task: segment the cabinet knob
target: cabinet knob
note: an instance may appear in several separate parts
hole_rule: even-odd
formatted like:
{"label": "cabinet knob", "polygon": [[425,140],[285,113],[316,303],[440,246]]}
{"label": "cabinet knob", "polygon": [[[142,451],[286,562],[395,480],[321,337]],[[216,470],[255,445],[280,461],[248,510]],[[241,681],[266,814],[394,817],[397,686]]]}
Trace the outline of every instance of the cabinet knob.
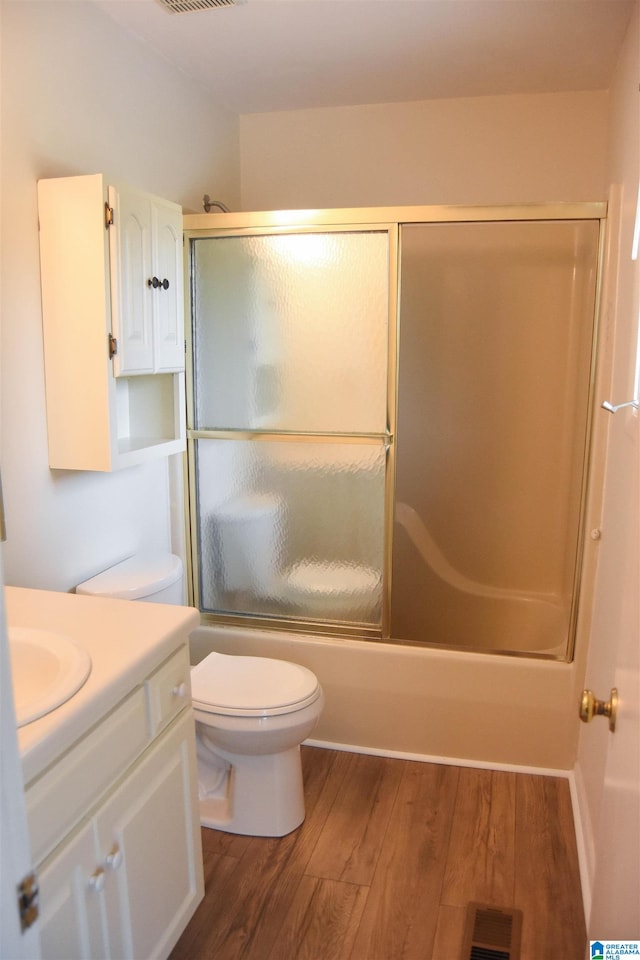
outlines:
{"label": "cabinet knob", "polygon": [[162,282],[162,288],[165,290],[169,289],[170,284],[168,279],[164,278]]}
{"label": "cabinet knob", "polygon": [[161,286],[161,282],[158,278],[154,276],[155,277],[149,278],[147,282],[149,287],[156,289]]}
{"label": "cabinet knob", "polygon": [[122,851],[117,843],[115,843],[105,859],[105,866],[110,869],[116,870],[121,866],[123,859]]}
{"label": "cabinet knob", "polygon": [[185,698],[187,691],[187,687],[185,682],[181,682],[172,688],[172,693],[173,695],[180,698]]}
{"label": "cabinet knob", "polygon": [[102,867],[98,867],[90,876],[88,880],[88,888],[99,894],[103,890],[105,882],[105,872]]}

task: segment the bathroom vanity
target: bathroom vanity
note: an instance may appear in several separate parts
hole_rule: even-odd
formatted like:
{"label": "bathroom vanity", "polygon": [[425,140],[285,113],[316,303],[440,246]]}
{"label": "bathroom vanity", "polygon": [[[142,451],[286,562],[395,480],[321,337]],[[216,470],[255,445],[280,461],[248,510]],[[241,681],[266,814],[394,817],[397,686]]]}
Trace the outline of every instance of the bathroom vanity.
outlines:
{"label": "bathroom vanity", "polygon": [[12,627],[56,632],[69,638],[91,656],[91,672],[82,687],[64,704],[18,729],[33,864],[39,885],[39,921],[43,957],[85,960],[96,957],[166,958],[204,895],[197,788],[193,713],[191,707],[188,637],[200,620],[195,609],[7,587],[5,591],[10,638]]}

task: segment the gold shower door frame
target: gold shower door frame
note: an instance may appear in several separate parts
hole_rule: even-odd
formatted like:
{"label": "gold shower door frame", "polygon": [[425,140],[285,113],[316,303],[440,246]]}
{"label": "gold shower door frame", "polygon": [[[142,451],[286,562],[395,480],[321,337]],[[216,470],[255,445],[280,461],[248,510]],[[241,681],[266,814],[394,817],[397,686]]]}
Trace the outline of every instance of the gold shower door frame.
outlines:
{"label": "gold shower door frame", "polygon": [[[586,220],[599,221],[599,247],[589,385],[589,397],[580,499],[580,519],[566,658],[572,660],[575,641],[584,541],[584,519],[588,481],[593,412],[592,396],[595,377],[598,333],[598,314],[607,204],[600,202],[588,203],[547,203],[500,206],[414,206],[225,213],[184,215],[183,220],[184,239],[187,430],[187,449],[184,460],[186,498],[185,517],[189,602],[200,609],[200,570],[197,515],[196,468],[196,444],[199,439],[231,439],[236,440],[325,443],[383,444],[386,451],[384,521],[382,616],[380,629],[255,615],[202,613],[202,623],[218,624],[396,643],[390,635],[393,537],[395,498],[395,445],[398,381],[398,342],[400,315],[400,231],[403,224]],[[191,242],[198,239],[321,232],[387,231],[389,242],[389,294],[386,429],[384,433],[338,434],[302,433],[266,430],[195,430],[192,316],[193,288]],[[527,657],[545,657],[533,652],[496,649],[478,652]],[[438,644],[437,649],[457,649]]]}

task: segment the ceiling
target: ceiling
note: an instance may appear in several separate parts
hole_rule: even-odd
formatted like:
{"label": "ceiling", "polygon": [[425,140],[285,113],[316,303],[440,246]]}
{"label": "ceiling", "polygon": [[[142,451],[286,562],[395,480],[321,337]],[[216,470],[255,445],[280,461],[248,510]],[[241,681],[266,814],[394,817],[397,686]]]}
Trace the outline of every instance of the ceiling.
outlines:
{"label": "ceiling", "polygon": [[218,104],[237,114],[458,97],[607,89],[634,3],[629,0],[257,0],[172,15],[156,0],[92,0],[119,24],[149,44],[167,60],[209,89]]}

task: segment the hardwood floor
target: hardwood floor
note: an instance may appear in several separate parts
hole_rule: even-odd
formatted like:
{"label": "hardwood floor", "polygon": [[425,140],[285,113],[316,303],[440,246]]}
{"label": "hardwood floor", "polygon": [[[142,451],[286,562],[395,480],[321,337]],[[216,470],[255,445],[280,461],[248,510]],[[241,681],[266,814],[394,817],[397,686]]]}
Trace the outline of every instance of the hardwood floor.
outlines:
{"label": "hardwood floor", "polygon": [[584,960],[586,939],[568,782],[563,779],[414,762],[302,747],[307,819],[297,831],[281,839],[240,837],[203,828],[206,897],[171,954],[170,960],[418,960],[459,960],[468,901],[523,910],[521,960]]}

